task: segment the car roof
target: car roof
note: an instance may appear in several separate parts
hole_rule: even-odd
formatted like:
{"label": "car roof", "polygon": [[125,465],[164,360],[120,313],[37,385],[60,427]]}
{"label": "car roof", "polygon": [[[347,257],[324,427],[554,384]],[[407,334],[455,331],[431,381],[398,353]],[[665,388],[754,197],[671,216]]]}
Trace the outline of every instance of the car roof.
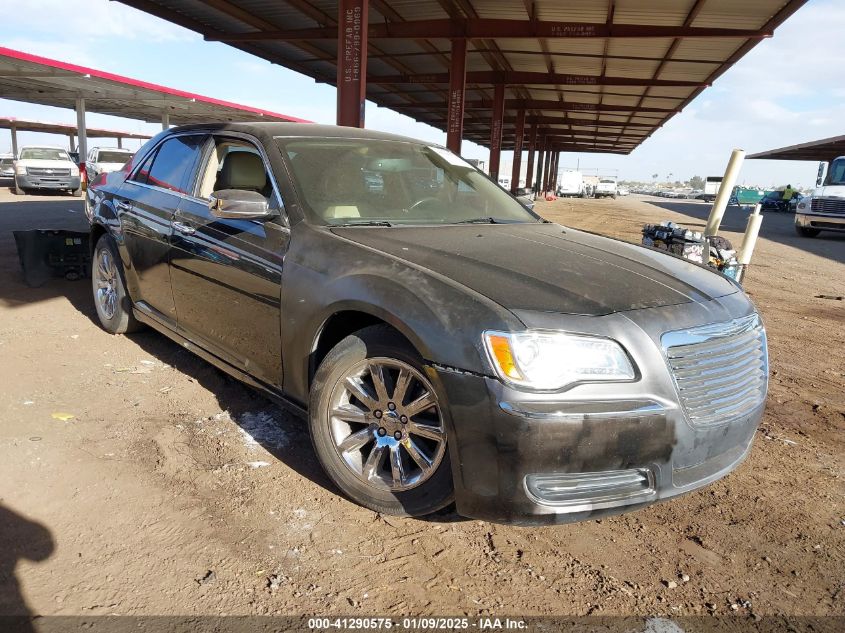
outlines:
{"label": "car roof", "polygon": [[37,145],[26,145],[21,147],[20,150],[21,151],[25,149],[56,149],[64,151],[68,151],[64,147],[53,145],[39,144]]}
{"label": "car roof", "polygon": [[304,137],[388,140],[418,143],[431,146],[444,147],[441,145],[405,136],[358,128],[316,124],[279,122],[257,121],[242,123],[197,124],[172,127],[170,132],[191,131],[231,131],[271,137]]}

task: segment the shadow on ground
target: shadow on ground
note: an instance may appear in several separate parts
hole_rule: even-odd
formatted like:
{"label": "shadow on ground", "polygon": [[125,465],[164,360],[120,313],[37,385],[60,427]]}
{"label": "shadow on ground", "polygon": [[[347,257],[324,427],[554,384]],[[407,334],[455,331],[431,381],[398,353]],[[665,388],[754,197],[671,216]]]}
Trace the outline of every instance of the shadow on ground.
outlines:
{"label": "shadow on ground", "polygon": [[0,504],[0,617],[9,616],[19,616],[0,624],[5,631],[13,631],[23,633],[36,631],[29,619],[33,614],[27,604],[15,573],[18,562],[24,560],[38,562],[46,560],[54,552],[54,543],[52,535],[48,528],[39,523],[30,520],[18,514],[5,505]]}

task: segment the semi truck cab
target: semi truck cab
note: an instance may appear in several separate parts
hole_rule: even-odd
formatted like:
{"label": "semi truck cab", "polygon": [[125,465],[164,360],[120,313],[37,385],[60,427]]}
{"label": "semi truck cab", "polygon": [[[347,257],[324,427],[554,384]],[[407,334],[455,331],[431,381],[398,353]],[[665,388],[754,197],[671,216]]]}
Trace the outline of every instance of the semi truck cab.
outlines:
{"label": "semi truck cab", "polygon": [[845,232],[845,156],[841,156],[829,163],[825,162],[820,163],[816,184],[816,189],[798,203],[795,216],[795,229],[799,236],[806,237],[816,237],[822,230],[831,231]]}

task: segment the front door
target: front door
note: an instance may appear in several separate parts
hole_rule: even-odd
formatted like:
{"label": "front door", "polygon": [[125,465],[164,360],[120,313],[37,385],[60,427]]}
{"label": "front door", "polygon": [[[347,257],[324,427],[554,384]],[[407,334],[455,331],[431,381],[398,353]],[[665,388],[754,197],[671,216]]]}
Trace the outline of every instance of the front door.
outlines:
{"label": "front door", "polygon": [[[185,197],[174,216],[171,257],[171,273],[179,330],[181,334],[239,369],[245,371],[266,384],[280,387],[282,374],[280,305],[282,267],[290,236],[281,202],[273,186],[268,165],[255,143],[240,138],[217,136],[210,141],[192,196]],[[280,215],[268,220],[219,219],[211,214],[208,204],[212,192],[221,189],[247,189],[261,192]]]}

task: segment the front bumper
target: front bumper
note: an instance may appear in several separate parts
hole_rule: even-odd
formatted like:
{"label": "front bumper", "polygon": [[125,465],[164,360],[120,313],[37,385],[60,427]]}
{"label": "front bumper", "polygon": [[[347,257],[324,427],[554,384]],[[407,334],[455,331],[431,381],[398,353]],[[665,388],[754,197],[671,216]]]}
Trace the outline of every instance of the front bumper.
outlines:
{"label": "front bumper", "polygon": [[66,177],[62,176],[47,176],[15,175],[16,186],[22,189],[39,189],[62,190],[75,190],[80,188],[80,176],[70,176]]}
{"label": "front bumper", "polygon": [[795,218],[795,223],[798,227],[838,231],[845,231],[845,215],[839,214],[796,213]]}
{"label": "front bumper", "polygon": [[[540,316],[529,327],[551,327],[553,318],[565,319],[569,330],[614,335],[635,357],[642,375],[632,383],[581,384],[563,393],[529,393],[508,387],[496,379],[439,367],[433,373],[447,399],[450,416],[450,447],[458,513],[466,516],[498,522],[528,525],[566,523],[620,513],[689,492],[723,477],[737,467],[749,452],[764,406],[728,423],[696,427],[687,418],[659,346],[660,334],[673,328],[732,320],[754,309],[742,293],[703,304],[694,304],[597,317]],[[564,489],[566,498],[561,502],[560,491]]]}

